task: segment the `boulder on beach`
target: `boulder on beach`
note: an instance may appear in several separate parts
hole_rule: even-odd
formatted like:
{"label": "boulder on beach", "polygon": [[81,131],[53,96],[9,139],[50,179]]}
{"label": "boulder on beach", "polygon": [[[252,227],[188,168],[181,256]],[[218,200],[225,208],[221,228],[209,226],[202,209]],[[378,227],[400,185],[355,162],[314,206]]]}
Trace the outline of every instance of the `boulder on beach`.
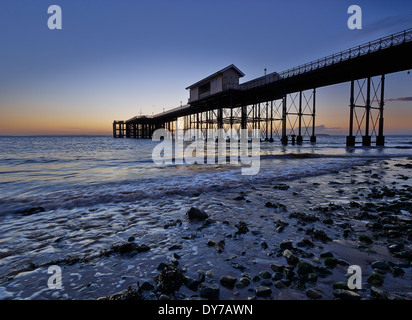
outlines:
{"label": "boulder on beach", "polygon": [[188,216],[189,220],[204,220],[208,218],[208,214],[204,211],[201,209],[193,207],[192,207],[187,211],[186,215]]}

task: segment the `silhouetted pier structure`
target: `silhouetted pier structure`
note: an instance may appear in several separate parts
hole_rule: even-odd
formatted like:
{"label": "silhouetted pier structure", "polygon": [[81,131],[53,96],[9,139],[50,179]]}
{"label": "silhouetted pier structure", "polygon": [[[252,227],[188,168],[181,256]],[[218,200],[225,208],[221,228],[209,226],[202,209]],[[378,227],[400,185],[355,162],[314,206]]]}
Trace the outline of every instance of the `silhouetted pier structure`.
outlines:
{"label": "silhouetted pier structure", "polygon": [[[412,68],[412,28],[369,42],[279,73],[274,72],[241,84],[238,80],[245,75],[235,66],[231,65],[205,78],[186,88],[191,91],[188,104],[151,116],[137,116],[125,121],[113,121],[113,137],[118,138],[151,138],[154,131],[160,128],[168,129],[173,135],[179,129],[186,130],[192,128],[200,129],[206,133],[206,129],[261,129],[261,139],[269,141],[279,140],[286,146],[290,140],[299,144],[305,141],[316,142],[315,128],[316,108],[316,89],[340,83],[350,82],[349,115],[349,134],[346,140],[346,146],[353,146],[358,142],[365,146],[370,146],[374,136],[376,145],[382,146],[386,143],[383,132],[384,122],[384,99],[385,75],[410,69]],[[358,137],[363,139],[357,142]]]}

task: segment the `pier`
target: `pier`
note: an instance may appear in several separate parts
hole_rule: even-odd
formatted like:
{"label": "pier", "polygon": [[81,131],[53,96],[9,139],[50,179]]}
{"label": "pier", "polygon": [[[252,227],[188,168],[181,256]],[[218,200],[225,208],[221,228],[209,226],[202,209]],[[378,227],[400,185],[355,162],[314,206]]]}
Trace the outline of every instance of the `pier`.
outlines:
{"label": "pier", "polygon": [[152,116],[136,116],[127,120],[113,121],[113,138],[121,138],[150,139],[155,129],[164,128],[174,134],[177,129],[199,129],[206,133],[206,129],[249,129],[260,129],[262,140],[273,142],[277,140],[286,145],[290,142],[300,144],[305,141],[316,143],[315,127],[316,119],[316,89],[336,84],[350,82],[350,89],[348,101],[349,130],[345,145],[352,146],[358,144],[384,146],[385,142],[384,131],[384,113],[385,75],[412,69],[412,28],[328,56],[287,70],[279,73],[273,72],[247,82],[239,83],[244,73],[233,64],[187,87],[190,96],[187,104]]}

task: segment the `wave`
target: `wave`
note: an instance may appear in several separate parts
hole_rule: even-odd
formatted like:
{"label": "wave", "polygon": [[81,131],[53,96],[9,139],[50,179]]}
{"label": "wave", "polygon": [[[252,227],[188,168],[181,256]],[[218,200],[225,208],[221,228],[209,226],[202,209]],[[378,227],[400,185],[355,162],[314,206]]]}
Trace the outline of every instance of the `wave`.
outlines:
{"label": "wave", "polygon": [[[254,176],[241,176],[241,165],[191,165],[166,167],[170,170],[157,170],[156,174],[151,177],[142,178],[138,175],[129,177],[121,181],[98,182],[85,185],[62,183],[59,190],[52,191],[45,185],[42,189],[14,195],[10,197],[0,197],[0,215],[24,212],[32,208],[43,207],[46,211],[62,209],[66,210],[121,203],[129,203],[145,200],[155,203],[174,196],[191,197],[196,194],[202,194],[212,192],[222,192],[235,188],[247,188],[254,185],[279,183],[296,179],[331,173],[370,161],[371,157],[353,159],[353,161],[346,161],[339,157],[332,157],[309,154],[285,154],[286,155],[265,156],[261,162],[260,173]],[[291,161],[285,162],[281,159],[292,159]],[[318,158],[326,158],[319,162]],[[306,158],[306,163],[302,164]]]}

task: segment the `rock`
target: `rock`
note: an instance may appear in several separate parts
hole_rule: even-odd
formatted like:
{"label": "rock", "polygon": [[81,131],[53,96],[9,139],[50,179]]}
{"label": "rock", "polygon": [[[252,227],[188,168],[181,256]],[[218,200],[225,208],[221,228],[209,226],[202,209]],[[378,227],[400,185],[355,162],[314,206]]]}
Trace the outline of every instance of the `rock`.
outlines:
{"label": "rock", "polygon": [[371,266],[373,269],[377,269],[388,270],[389,268],[389,266],[383,261],[381,261],[377,260],[379,261],[374,261],[371,265]]}
{"label": "rock", "polygon": [[154,291],[158,292],[162,294],[169,294],[174,292],[178,290],[184,282],[184,278],[183,270],[171,264],[169,264],[157,275],[154,278],[156,282],[156,286]]}
{"label": "rock", "polygon": [[269,287],[265,286],[259,286],[255,288],[255,295],[258,297],[267,297],[271,295],[272,291]]}
{"label": "rock", "polygon": [[241,200],[245,200],[245,197],[242,195],[238,196],[233,199],[239,201]]}
{"label": "rock", "polygon": [[284,250],[289,249],[289,250],[294,249],[292,241],[282,241],[280,244],[280,249]]}
{"label": "rock", "polygon": [[143,300],[143,297],[141,292],[137,289],[130,286],[127,289],[123,290],[120,292],[113,295],[97,299],[100,300]]}
{"label": "rock", "polygon": [[373,286],[371,288],[371,296],[379,300],[386,300],[388,299],[388,295],[387,295],[386,291],[377,288]]}
{"label": "rock", "polygon": [[175,220],[169,221],[164,224],[164,229],[168,229],[169,227],[173,227],[179,225],[179,226],[182,225],[182,221],[179,219]]}
{"label": "rock", "polygon": [[403,269],[397,266],[393,266],[395,267],[390,268],[390,270],[394,277],[403,276],[405,273]]}
{"label": "rock", "polygon": [[333,220],[331,218],[327,218],[322,221],[324,224],[331,225],[333,224]]}
{"label": "rock", "polygon": [[34,208],[29,208],[21,211],[17,213],[27,216],[43,212],[45,212],[45,209],[42,207],[32,207]]}
{"label": "rock", "polygon": [[367,282],[373,285],[380,286],[383,284],[384,280],[383,276],[377,273],[372,273],[372,275],[371,275],[367,278]]}
{"label": "rock", "polygon": [[280,264],[274,263],[273,262],[270,266],[271,269],[276,272],[283,272],[283,269],[286,267]]}
{"label": "rock", "polygon": [[216,241],[212,239],[210,239],[209,241],[208,239],[207,246],[215,246],[216,245]]}
{"label": "rock", "polygon": [[204,220],[208,218],[208,214],[202,210],[194,207],[191,207],[187,213],[186,214],[190,220]]}
{"label": "rock", "polygon": [[249,230],[245,222],[241,221],[240,221],[234,226],[238,228],[238,229],[235,234],[244,234],[248,232]]}
{"label": "rock", "polygon": [[350,266],[350,263],[347,261],[342,259],[338,259],[338,264],[342,266]]}
{"label": "rock", "polygon": [[268,245],[265,241],[261,243],[261,246],[263,249],[267,249],[268,247]]}
{"label": "rock", "polygon": [[373,242],[374,241],[367,236],[365,235],[360,235],[359,237],[359,241],[364,242],[368,244],[372,244]]}
{"label": "rock", "polygon": [[159,270],[159,271],[164,269],[165,268],[169,265],[171,264],[167,261],[164,261],[162,262],[158,265],[157,270]]}
{"label": "rock", "polygon": [[301,212],[294,212],[289,215],[289,218],[294,218],[298,219],[301,223],[303,222],[307,223],[314,222],[318,221],[320,219],[318,217],[314,215]]}
{"label": "rock", "polygon": [[322,258],[333,257],[333,256],[332,252],[328,251],[329,252],[324,252],[320,254],[321,259]]}
{"label": "rock", "polygon": [[237,280],[235,277],[226,275],[228,276],[222,276],[220,279],[220,281],[221,285],[227,288],[233,289],[234,286]]}
{"label": "rock", "polygon": [[135,237],[131,236],[128,238],[128,242],[133,242],[135,239]]}
{"label": "rock", "polygon": [[193,291],[196,291],[201,283],[201,282],[196,279],[191,278],[189,277],[185,277],[185,283],[186,287]]}
{"label": "rock", "polygon": [[225,242],[224,240],[220,240],[219,242],[214,245],[214,248],[218,251],[216,252],[221,253],[223,250],[225,246]]}
{"label": "rock", "polygon": [[198,230],[202,230],[202,229],[207,227],[214,223],[215,221],[212,219],[209,218],[205,219],[201,227],[199,228],[198,229]]}
{"label": "rock", "polygon": [[241,282],[237,282],[235,285],[236,288],[238,289],[242,289],[246,287],[245,284]]}
{"label": "rock", "polygon": [[169,251],[178,250],[183,248],[182,245],[178,244],[175,244],[168,248]]}
{"label": "rock", "polygon": [[263,286],[265,286],[269,287],[273,285],[272,281],[271,281],[268,279],[264,279],[259,283]]}
{"label": "rock", "polygon": [[176,267],[179,263],[178,259],[176,259],[173,255],[170,260],[172,264],[173,263]]}
{"label": "rock", "polygon": [[338,264],[338,260],[336,258],[332,257],[326,257],[324,261],[325,266],[329,268],[333,268]]}
{"label": "rock", "polygon": [[371,222],[367,224],[367,227],[373,230],[381,230],[383,229],[383,225],[381,223],[377,222]]}
{"label": "rock", "polygon": [[398,252],[402,250],[404,247],[404,245],[402,244],[392,244],[394,245],[390,245],[388,248],[388,250],[392,253]]}
{"label": "rock", "polygon": [[209,278],[213,278],[214,276],[213,271],[212,270],[208,270],[207,272],[206,270],[205,276]]}
{"label": "rock", "polygon": [[175,253],[173,253],[172,256],[173,259],[180,259],[181,257],[179,254]]}
{"label": "rock", "polygon": [[310,248],[314,247],[314,245],[308,238],[304,238],[303,240],[297,243],[297,246],[300,247]]}
{"label": "rock", "polygon": [[271,273],[267,271],[261,271],[260,270],[259,275],[262,279],[270,279],[271,277]]}
{"label": "rock", "polygon": [[313,239],[319,240],[323,242],[331,241],[332,239],[328,237],[326,233],[323,230],[313,229],[314,228],[306,230],[306,234],[310,235]]}
{"label": "rock", "polygon": [[297,264],[296,271],[299,276],[306,276],[310,273],[312,273],[313,269],[312,265],[310,263],[303,261],[302,261]]}
{"label": "rock", "polygon": [[171,300],[169,296],[164,294],[161,294],[159,298],[159,300],[163,301],[166,300]]}
{"label": "rock", "polygon": [[309,289],[306,292],[306,296],[311,299],[320,299],[322,296],[322,294],[315,290]]}
{"label": "rock", "polygon": [[269,208],[273,208],[278,209],[275,212],[277,211],[278,213],[283,212],[287,212],[287,207],[284,205],[280,203],[276,203],[266,202],[265,206]]}
{"label": "rock", "polygon": [[287,190],[291,187],[289,185],[283,184],[279,184],[272,187],[275,189],[282,190]]}
{"label": "rock", "polygon": [[283,253],[283,255],[286,259],[288,264],[292,265],[296,265],[299,261],[299,258],[293,254],[290,250],[286,249]]}
{"label": "rock", "polygon": [[283,289],[287,287],[282,281],[279,280],[274,283],[276,284],[274,284],[277,289]]}
{"label": "rock", "polygon": [[142,283],[143,284],[139,286],[140,290],[147,291],[153,290],[154,289],[154,285],[151,283],[147,281],[146,281]]}
{"label": "rock", "polygon": [[241,277],[239,280],[239,282],[243,284],[244,286],[248,286],[250,283],[250,279],[246,277]]}
{"label": "rock", "polygon": [[109,254],[113,252],[117,252],[122,254],[135,252],[139,253],[149,251],[150,249],[147,245],[143,244],[140,245],[132,242],[128,242],[126,243],[116,244],[112,245],[111,249],[107,252],[104,254]]}
{"label": "rock", "polygon": [[274,272],[272,275],[271,279],[274,281],[281,280],[283,277],[283,273],[279,272]]}
{"label": "rock", "polygon": [[361,298],[361,296],[357,293],[353,291],[341,289],[336,289],[334,290],[333,291],[333,295],[338,298],[344,300],[360,300]]}
{"label": "rock", "polygon": [[323,278],[327,276],[332,274],[332,273],[327,267],[315,266],[314,267],[314,271],[318,276]]}
{"label": "rock", "polygon": [[209,299],[214,300],[218,299],[220,291],[220,289],[218,285],[217,284],[203,283],[202,282],[199,293],[201,297]]}
{"label": "rock", "polygon": [[347,282],[341,281],[337,282],[334,282],[333,285],[333,289],[346,289],[344,290],[348,289],[348,287]]}
{"label": "rock", "polygon": [[295,273],[293,271],[293,267],[288,267],[284,269],[283,272],[285,278],[290,280],[291,279],[295,276]]}
{"label": "rock", "polygon": [[317,282],[318,276],[316,273],[309,273],[307,277],[307,281],[311,283],[313,283]]}

